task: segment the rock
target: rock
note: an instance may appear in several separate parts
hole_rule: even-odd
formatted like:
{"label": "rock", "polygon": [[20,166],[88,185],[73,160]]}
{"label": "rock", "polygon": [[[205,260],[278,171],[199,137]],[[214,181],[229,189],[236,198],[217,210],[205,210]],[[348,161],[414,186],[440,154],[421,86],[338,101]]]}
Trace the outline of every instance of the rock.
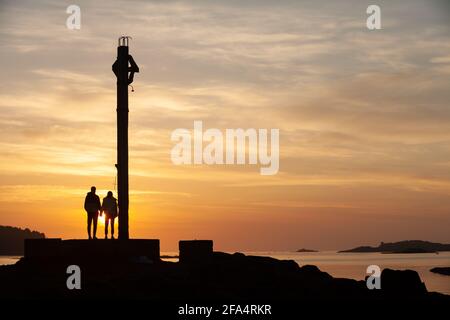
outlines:
{"label": "rock", "polygon": [[45,234],[36,231],[32,231],[27,228],[23,229],[7,226],[0,226],[0,255],[24,255],[24,239],[41,239],[45,238]]}
{"label": "rock", "polygon": [[[241,253],[230,254],[221,252],[213,252],[211,258],[204,262],[188,263],[157,261],[150,263],[118,257],[113,261],[106,259],[86,259],[80,260],[56,258],[22,259],[15,265],[0,267],[0,299],[18,299],[31,298],[69,300],[74,298],[95,299],[136,299],[155,302],[162,301],[208,301],[212,302],[237,301],[281,301],[293,306],[315,303],[323,305],[324,301],[369,304],[376,298],[380,301],[396,301],[400,298],[413,300],[450,302],[450,296],[428,293],[418,274],[414,271],[397,271],[386,269],[381,274],[381,290],[368,290],[364,281],[334,278],[314,265],[300,266],[294,261],[257,256],[247,256]],[[66,285],[68,264],[78,264],[82,272],[82,291],[67,290]]]}
{"label": "rock", "polygon": [[378,247],[363,246],[347,250],[339,251],[337,253],[353,252],[357,253],[364,252],[371,252],[394,253],[432,253],[442,251],[450,251],[450,244],[433,243],[428,241],[416,240],[405,240],[407,241],[402,241],[390,243],[381,242]]}
{"label": "rock", "polygon": [[443,275],[450,276],[450,267],[436,267],[431,269],[430,268],[430,273],[431,272]]}
{"label": "rock", "polygon": [[311,252],[311,253],[315,252],[319,252],[318,251],[310,249],[303,248],[298,250],[295,252],[302,253],[306,253]]}
{"label": "rock", "polygon": [[381,288],[383,292],[389,295],[399,295],[403,297],[408,296],[416,296],[425,295],[427,291],[425,284],[421,280],[417,272],[412,270],[400,270],[384,269],[381,274]]}

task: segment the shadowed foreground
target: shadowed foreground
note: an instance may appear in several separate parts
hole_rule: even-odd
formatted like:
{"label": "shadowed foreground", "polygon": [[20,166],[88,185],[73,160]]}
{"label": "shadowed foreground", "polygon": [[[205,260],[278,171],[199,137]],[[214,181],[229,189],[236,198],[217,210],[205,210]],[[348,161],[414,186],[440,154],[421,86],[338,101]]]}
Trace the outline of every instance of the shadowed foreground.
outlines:
{"label": "shadowed foreground", "polygon": [[[213,302],[236,301],[289,301],[300,304],[308,300],[320,300],[361,302],[411,300],[429,302],[450,302],[450,296],[428,292],[417,273],[411,270],[397,271],[386,269],[382,272],[381,279],[382,290],[368,290],[365,281],[335,278],[311,265],[299,267],[294,261],[276,259],[267,257],[249,256],[240,253],[230,254],[219,252],[212,252],[207,258],[181,261],[176,263],[141,257],[128,257],[100,256],[87,253],[82,258],[67,256],[32,258],[23,258],[14,265],[0,267],[1,299],[132,299],[141,299],[155,301],[208,301]],[[73,263],[81,267],[81,290],[68,290],[66,286],[67,275],[66,268]],[[99,245],[108,241],[98,240]]]}

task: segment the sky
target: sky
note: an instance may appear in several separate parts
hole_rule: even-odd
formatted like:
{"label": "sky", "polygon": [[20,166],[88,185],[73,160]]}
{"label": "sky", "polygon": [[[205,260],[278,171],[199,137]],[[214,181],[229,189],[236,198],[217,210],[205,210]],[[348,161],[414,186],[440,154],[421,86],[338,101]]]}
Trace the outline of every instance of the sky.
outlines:
{"label": "sky", "polygon": [[[116,58],[117,37],[131,35],[130,51],[140,68],[129,95],[130,230],[131,238],[159,238],[162,251],[176,250],[180,239],[213,239],[216,250],[238,251],[295,250],[301,248],[331,250],[410,239],[450,242],[450,7],[446,1],[363,1],[359,0],[329,1],[85,1],[0,1],[0,225],[11,225],[41,231],[48,237],[87,238],[83,201],[92,184],[102,198],[109,189],[115,193],[116,133],[116,79],[110,67]],[[231,129],[235,128],[280,129],[280,168],[276,175],[260,176],[260,165],[174,165],[171,160],[171,133],[178,128],[192,129],[195,120],[202,121],[204,128]],[[371,3],[381,7],[382,30],[368,30],[366,8]],[[75,3],[81,8],[81,30],[68,30],[66,7]]]}

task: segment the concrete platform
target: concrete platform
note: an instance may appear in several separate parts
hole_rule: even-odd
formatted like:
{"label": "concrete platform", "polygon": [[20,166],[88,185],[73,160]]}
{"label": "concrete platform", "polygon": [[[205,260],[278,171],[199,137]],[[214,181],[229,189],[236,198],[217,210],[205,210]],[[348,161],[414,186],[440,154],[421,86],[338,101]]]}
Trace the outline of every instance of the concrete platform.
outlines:
{"label": "concrete platform", "polygon": [[213,240],[180,240],[179,243],[179,261],[183,263],[190,263],[207,262],[212,257],[213,253]]}
{"label": "concrete platform", "polygon": [[60,258],[82,259],[102,259],[133,258],[138,259],[145,258],[154,261],[160,261],[160,244],[159,239],[144,239],[114,240],[107,239],[87,240],[63,240],[59,238],[49,238],[45,239],[25,239],[24,256],[27,259]]}

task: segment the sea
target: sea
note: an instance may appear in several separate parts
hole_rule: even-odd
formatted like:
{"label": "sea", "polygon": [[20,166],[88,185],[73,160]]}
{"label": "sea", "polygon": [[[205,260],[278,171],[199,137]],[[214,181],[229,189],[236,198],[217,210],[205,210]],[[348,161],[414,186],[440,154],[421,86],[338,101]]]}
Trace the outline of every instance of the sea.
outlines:
{"label": "sea", "polygon": [[[349,278],[359,280],[364,280],[368,273],[366,273],[368,266],[373,265],[379,266],[381,270],[385,268],[400,270],[410,269],[418,272],[428,291],[438,292],[450,295],[450,276],[446,276],[430,272],[430,269],[436,267],[450,267],[450,252],[410,254],[392,254],[370,253],[338,253],[330,251],[303,253],[291,252],[242,252],[247,255],[267,256],[282,260],[293,260],[301,266],[306,265],[315,265],[321,270],[328,273],[334,277],[341,278]],[[15,256],[0,256],[0,265],[13,264],[21,257]],[[161,256],[176,256],[177,252],[161,252]],[[162,260],[171,261],[177,261],[179,258],[165,258]]]}

